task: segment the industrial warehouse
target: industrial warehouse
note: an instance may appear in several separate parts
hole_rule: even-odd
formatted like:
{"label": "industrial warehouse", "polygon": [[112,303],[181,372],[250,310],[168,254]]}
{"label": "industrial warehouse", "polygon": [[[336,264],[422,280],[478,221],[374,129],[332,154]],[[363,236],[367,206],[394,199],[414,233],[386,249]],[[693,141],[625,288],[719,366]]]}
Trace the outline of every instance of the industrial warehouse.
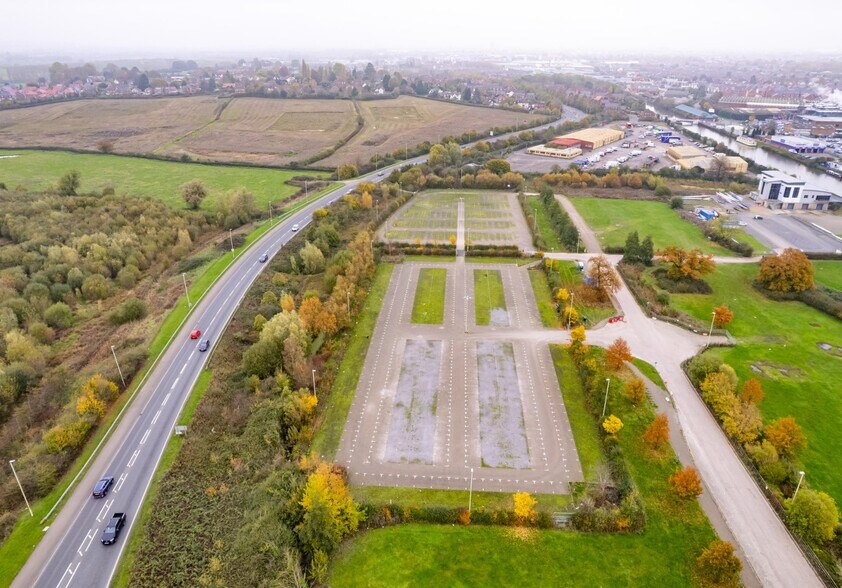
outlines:
{"label": "industrial warehouse", "polygon": [[591,151],[620,140],[624,138],[624,132],[619,130],[607,128],[588,128],[557,137],[548,143],[547,147],[563,149],[574,148]]}

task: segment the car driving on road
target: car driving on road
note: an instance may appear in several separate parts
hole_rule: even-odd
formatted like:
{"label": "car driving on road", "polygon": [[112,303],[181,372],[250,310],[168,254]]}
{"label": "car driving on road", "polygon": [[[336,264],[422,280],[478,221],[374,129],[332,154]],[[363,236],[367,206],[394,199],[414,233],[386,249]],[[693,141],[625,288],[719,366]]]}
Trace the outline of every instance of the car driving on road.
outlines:
{"label": "car driving on road", "polygon": [[294,232],[299,230],[299,224],[294,224],[291,230]]}
{"label": "car driving on road", "polygon": [[102,534],[101,539],[102,544],[107,545],[113,544],[117,539],[118,536],[126,521],[126,515],[122,512],[114,512]]}
{"label": "car driving on road", "polygon": [[108,491],[110,487],[113,483],[114,479],[113,477],[102,477],[96,484],[94,488],[92,493],[93,497],[97,498],[101,498],[106,496]]}
{"label": "car driving on road", "polygon": [[204,352],[208,350],[210,345],[210,343],[208,339],[206,339],[201,342],[198,348],[199,352]]}
{"label": "car driving on road", "polygon": [[269,257],[268,253],[263,253],[259,258],[259,262],[261,263],[265,263],[267,260],[268,262]]}
{"label": "car driving on road", "polygon": [[201,334],[201,330],[197,329],[195,329],[195,330],[191,332],[190,337],[192,339],[197,339],[199,338]]}

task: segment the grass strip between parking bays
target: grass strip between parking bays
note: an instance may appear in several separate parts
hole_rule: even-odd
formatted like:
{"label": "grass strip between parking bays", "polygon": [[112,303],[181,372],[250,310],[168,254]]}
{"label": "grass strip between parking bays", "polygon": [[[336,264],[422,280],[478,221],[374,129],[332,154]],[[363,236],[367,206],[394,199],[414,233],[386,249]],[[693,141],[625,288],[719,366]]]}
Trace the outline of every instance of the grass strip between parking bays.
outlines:
{"label": "grass strip between parking bays", "polygon": [[419,273],[418,281],[415,294],[411,321],[416,324],[441,324],[443,320],[447,270],[440,268],[422,268]]}
{"label": "grass strip between parking bays", "polygon": [[[184,437],[172,435],[165,448],[155,472],[147,494],[144,499],[133,527],[134,532],[129,537],[124,553],[119,562],[111,583],[112,588],[128,587],[131,580],[130,574],[138,549],[146,541],[147,524],[157,495],[160,482],[170,469],[184,441]],[[199,376],[176,423],[186,426],[191,422],[194,413],[203,395],[207,389],[212,379],[213,373],[208,370],[203,370]]]}
{"label": "grass strip between parking bays", "polygon": [[501,264],[515,264],[519,266],[526,265],[535,261],[535,259],[527,257],[526,258],[516,257],[505,257],[483,256],[466,256],[465,259],[467,263],[488,264],[494,263]]}
{"label": "grass strip between parking bays", "polygon": [[506,310],[506,303],[500,270],[474,269],[474,286],[475,318],[477,326],[486,326],[490,324],[491,320],[491,312],[495,309],[501,309]]}
{"label": "grass strip between parking bays", "polygon": [[391,277],[394,265],[382,263],[377,266],[377,270],[362,311],[358,315],[347,346],[323,414],[311,447],[316,453],[332,461],[338,449],[342,434],[357,387],[370,342]]}
{"label": "grass strip between parking bays", "polygon": [[0,546],[0,588],[10,585],[42,538],[49,520],[44,520],[47,516],[54,518],[57,511],[50,512],[87,468],[93,454],[99,447],[130,399],[144,381],[150,370],[165,350],[176,332],[217,280],[237,257],[248,249],[258,239],[269,230],[306,206],[343,184],[335,183],[304,200],[299,200],[288,207],[271,223],[265,222],[247,235],[244,243],[231,254],[225,254],[205,266],[205,271],[188,287],[193,305],[189,308],[185,298],[181,297],[165,317],[157,333],[149,345],[149,356],[153,359],[137,374],[127,390],[122,393],[81,453],[50,494],[30,504],[35,517],[28,517],[26,512],[20,516],[8,538]]}

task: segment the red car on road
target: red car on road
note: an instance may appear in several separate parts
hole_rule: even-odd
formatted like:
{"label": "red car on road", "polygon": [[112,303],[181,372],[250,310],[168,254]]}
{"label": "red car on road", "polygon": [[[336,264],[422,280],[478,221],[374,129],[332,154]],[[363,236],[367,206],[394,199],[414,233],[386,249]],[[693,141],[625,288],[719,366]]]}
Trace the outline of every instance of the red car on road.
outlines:
{"label": "red car on road", "polygon": [[200,337],[201,333],[202,332],[198,329],[195,330],[190,333],[190,338],[193,339],[197,339]]}

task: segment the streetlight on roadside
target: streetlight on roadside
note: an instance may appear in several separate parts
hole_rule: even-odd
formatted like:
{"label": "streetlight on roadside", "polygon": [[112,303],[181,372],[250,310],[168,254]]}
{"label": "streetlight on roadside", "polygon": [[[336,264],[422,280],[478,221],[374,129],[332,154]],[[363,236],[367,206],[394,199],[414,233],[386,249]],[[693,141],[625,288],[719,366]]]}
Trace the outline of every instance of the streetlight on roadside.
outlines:
{"label": "streetlight on roadside", "polygon": [[470,514],[472,507],[472,491],[473,475],[474,469],[470,467],[470,475],[469,496],[469,503],[468,510]]}
{"label": "streetlight on roadside", "polygon": [[233,238],[232,235],[232,229],[229,229],[229,239],[231,248],[232,256],[234,252]]}
{"label": "streetlight on roadside", "polygon": [[29,503],[21,484],[13,464],[17,460],[13,459],[9,460],[9,464],[12,470],[21,492],[31,516],[34,517],[34,514]]}
{"label": "streetlight on roadside", "polygon": [[347,311],[349,315],[349,321],[351,316],[350,301],[350,291],[346,291],[346,295]]}
{"label": "streetlight on roadside", "polygon": [[706,345],[707,347],[708,345],[709,347],[712,334],[712,331],[714,324],[716,316],[716,312],[712,310],[712,318],[709,330],[708,339]]}
{"label": "streetlight on roadside", "polygon": [[570,296],[570,302],[569,300],[570,309],[568,313],[568,323],[567,328],[568,332],[570,331],[573,311],[573,294],[571,291]]}
{"label": "streetlight on roadside", "polygon": [[312,373],[313,391],[313,395],[316,396],[316,378],[315,380],[316,371],[315,369],[311,369]]}
{"label": "streetlight on roadside", "polygon": [[182,273],[184,287],[187,300],[189,309],[191,306],[192,308],[192,304],[190,300],[189,293],[186,283],[186,278],[185,273]]}
{"label": "streetlight on roadside", "polygon": [[607,382],[606,389],[604,403],[602,413],[602,418],[604,418],[606,410],[607,405],[607,401],[610,387],[610,378],[606,378],[606,384]]}
{"label": "streetlight on roadside", "polygon": [[117,358],[115,350],[115,346],[110,346],[118,370],[124,389],[126,386],[126,384],[118,361]]}
{"label": "streetlight on roadside", "polygon": [[798,492],[803,481],[803,480],[805,473],[804,471],[799,471],[799,480],[795,491],[792,498],[793,502],[797,496]]}

